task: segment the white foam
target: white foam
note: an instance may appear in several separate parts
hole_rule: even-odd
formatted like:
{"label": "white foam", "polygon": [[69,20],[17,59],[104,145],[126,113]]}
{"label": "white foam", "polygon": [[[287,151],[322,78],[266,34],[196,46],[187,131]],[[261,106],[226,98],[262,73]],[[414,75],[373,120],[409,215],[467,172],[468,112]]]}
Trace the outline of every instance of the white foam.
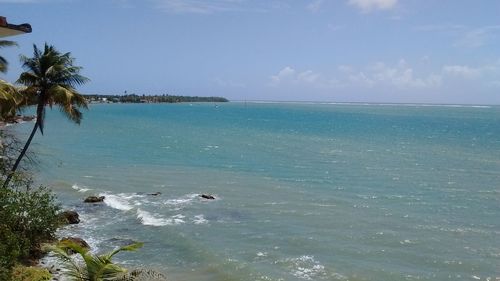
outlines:
{"label": "white foam", "polygon": [[84,188],[80,187],[76,184],[73,184],[72,187],[74,189],[78,191],[78,192],[82,192],[83,193],[88,191],[92,189],[88,188]]}
{"label": "white foam", "polygon": [[132,209],[133,209],[133,207],[128,201],[126,197],[124,197],[117,195],[107,194],[103,194],[104,197],[105,195],[104,203],[112,208],[124,211],[128,211]]}
{"label": "white foam", "polygon": [[139,209],[137,209],[137,217],[141,222],[143,225],[158,226],[163,226],[171,224],[169,220],[162,218],[156,216],[146,211]]}
{"label": "white foam", "polygon": [[185,216],[181,214],[175,215],[168,219],[164,218],[157,214],[153,214],[147,211],[138,208],[137,211],[137,217],[141,222],[143,225],[156,226],[176,225],[185,223],[184,218],[186,217]]}
{"label": "white foam", "polygon": [[193,223],[196,224],[204,224],[208,223],[208,220],[205,219],[203,214],[199,215],[194,216]]}
{"label": "white foam", "polygon": [[318,278],[325,277],[326,273],[325,267],[317,261],[315,260],[313,256],[305,255],[297,258],[291,258],[284,260],[284,264],[289,264],[289,266],[292,270],[292,274],[297,277],[303,279],[310,280],[314,280]]}
{"label": "white foam", "polygon": [[170,220],[172,224],[178,224],[185,223],[184,218],[186,217],[180,214],[179,214],[177,215],[172,216]]}
{"label": "white foam", "polygon": [[193,200],[199,196],[198,194],[188,194],[181,197],[173,199],[169,199],[164,202],[165,205],[178,206],[182,205],[186,205],[190,204]]}

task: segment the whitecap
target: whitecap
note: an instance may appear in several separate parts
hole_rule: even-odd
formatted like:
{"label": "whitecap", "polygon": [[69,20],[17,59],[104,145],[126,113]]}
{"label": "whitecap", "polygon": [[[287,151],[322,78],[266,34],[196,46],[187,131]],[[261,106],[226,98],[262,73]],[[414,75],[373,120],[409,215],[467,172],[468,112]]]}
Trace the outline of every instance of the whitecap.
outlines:
{"label": "whitecap", "polygon": [[104,203],[112,208],[124,211],[128,211],[134,208],[133,207],[128,201],[127,198],[117,195],[107,194],[103,194],[104,197],[105,195]]}
{"label": "whitecap", "polygon": [[156,226],[175,225],[185,223],[184,218],[186,217],[185,216],[181,214],[175,215],[168,219],[164,218],[157,214],[153,214],[147,211],[138,208],[137,211],[137,217],[141,222],[144,225]]}
{"label": "whitecap", "polygon": [[208,219],[207,221],[202,213],[201,215],[198,215],[194,216],[193,223],[196,224],[204,224],[208,223]]}
{"label": "whitecap", "polygon": [[164,202],[165,205],[176,206],[188,205],[189,204],[196,198],[200,195],[197,194],[188,194],[181,197],[173,199],[169,199],[165,201]]}
{"label": "whitecap", "polygon": [[72,188],[75,190],[82,193],[86,192],[92,189],[88,188],[85,188],[81,187],[76,184],[74,184],[73,183]]}
{"label": "whitecap", "polygon": [[171,224],[170,221],[163,218],[160,218],[146,211],[139,209],[137,209],[137,217],[141,222],[143,225],[158,226],[163,226]]}
{"label": "whitecap", "polygon": [[305,255],[297,258],[290,258],[280,261],[288,266],[291,270],[292,275],[298,278],[309,280],[314,280],[318,278],[326,277],[326,270],[324,266],[314,259],[314,256]]}

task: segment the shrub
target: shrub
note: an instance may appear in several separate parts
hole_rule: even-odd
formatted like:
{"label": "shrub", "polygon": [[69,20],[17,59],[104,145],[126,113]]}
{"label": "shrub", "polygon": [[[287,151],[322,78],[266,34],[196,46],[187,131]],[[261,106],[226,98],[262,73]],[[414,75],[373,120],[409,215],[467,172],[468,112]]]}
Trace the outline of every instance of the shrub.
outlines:
{"label": "shrub", "polygon": [[42,257],[40,247],[41,243],[53,240],[59,221],[57,214],[59,207],[55,202],[55,198],[53,194],[44,187],[31,188],[31,180],[24,178],[20,179],[15,179],[12,183],[13,189],[8,189],[0,188],[0,280],[11,280],[10,276],[12,268],[17,262],[24,262]]}
{"label": "shrub", "polygon": [[[41,243],[52,240],[59,223],[59,219],[57,215],[59,207],[55,202],[55,198],[53,194],[44,187],[40,187],[31,189],[28,182],[24,189],[18,186],[18,189],[4,189],[0,190],[0,223],[3,228],[8,228],[10,232],[16,236],[19,244],[20,250],[19,258],[23,259],[30,258],[37,258],[39,253],[39,247]],[[0,237],[0,241],[4,241],[5,237]],[[9,231],[4,231],[6,236]]]}
{"label": "shrub", "polygon": [[28,267],[20,265],[18,265],[13,268],[12,273],[12,281],[46,281],[51,280],[52,276],[47,269],[38,267]]}

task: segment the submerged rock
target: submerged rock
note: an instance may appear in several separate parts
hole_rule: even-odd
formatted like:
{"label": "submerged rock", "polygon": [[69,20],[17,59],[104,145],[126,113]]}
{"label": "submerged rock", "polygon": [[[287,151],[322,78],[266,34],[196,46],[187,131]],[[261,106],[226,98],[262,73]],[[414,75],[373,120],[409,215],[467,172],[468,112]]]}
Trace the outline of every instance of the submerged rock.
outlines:
{"label": "submerged rock", "polygon": [[212,195],[208,194],[202,194],[198,196],[201,196],[199,197],[210,200],[214,200],[216,198]]}
{"label": "submerged rock", "polygon": [[148,193],[148,195],[156,196],[161,195],[161,192],[156,192],[152,193]]}
{"label": "submerged rock", "polygon": [[79,215],[76,211],[67,210],[61,213],[60,212],[61,219],[68,224],[77,224],[80,222]]}
{"label": "submerged rock", "polygon": [[105,196],[91,196],[87,197],[84,201],[86,203],[96,203],[103,202],[105,198]]}
{"label": "submerged rock", "polygon": [[76,237],[65,237],[60,240],[61,247],[65,248],[65,249],[68,254],[73,254],[74,252],[73,250],[64,247],[64,243],[66,243],[70,242],[75,244],[81,247],[86,249],[90,249],[90,247],[88,243],[84,240],[82,238]]}

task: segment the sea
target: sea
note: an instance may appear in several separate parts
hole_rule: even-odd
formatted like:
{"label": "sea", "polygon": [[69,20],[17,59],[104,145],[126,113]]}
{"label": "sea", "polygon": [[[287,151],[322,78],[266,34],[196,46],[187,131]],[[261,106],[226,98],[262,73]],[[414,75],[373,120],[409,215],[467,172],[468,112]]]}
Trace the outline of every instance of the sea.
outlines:
{"label": "sea", "polygon": [[[149,268],[164,273],[170,281],[311,280],[500,280],[500,106],[302,103],[232,102],[227,103],[141,104],[91,104],[80,126],[70,122],[56,108],[48,110],[44,135],[37,134],[30,149],[37,154],[36,182],[52,187],[63,209],[77,210],[82,223],[59,229],[59,236],[77,236],[86,240],[96,254],[137,241],[145,243],[137,252],[123,252],[115,256],[116,262],[129,268]],[[33,126],[31,122],[16,126],[20,138],[25,139]],[[104,203],[84,204],[83,199],[91,195],[105,196]],[[201,199],[200,194],[212,194],[216,200]]]}

